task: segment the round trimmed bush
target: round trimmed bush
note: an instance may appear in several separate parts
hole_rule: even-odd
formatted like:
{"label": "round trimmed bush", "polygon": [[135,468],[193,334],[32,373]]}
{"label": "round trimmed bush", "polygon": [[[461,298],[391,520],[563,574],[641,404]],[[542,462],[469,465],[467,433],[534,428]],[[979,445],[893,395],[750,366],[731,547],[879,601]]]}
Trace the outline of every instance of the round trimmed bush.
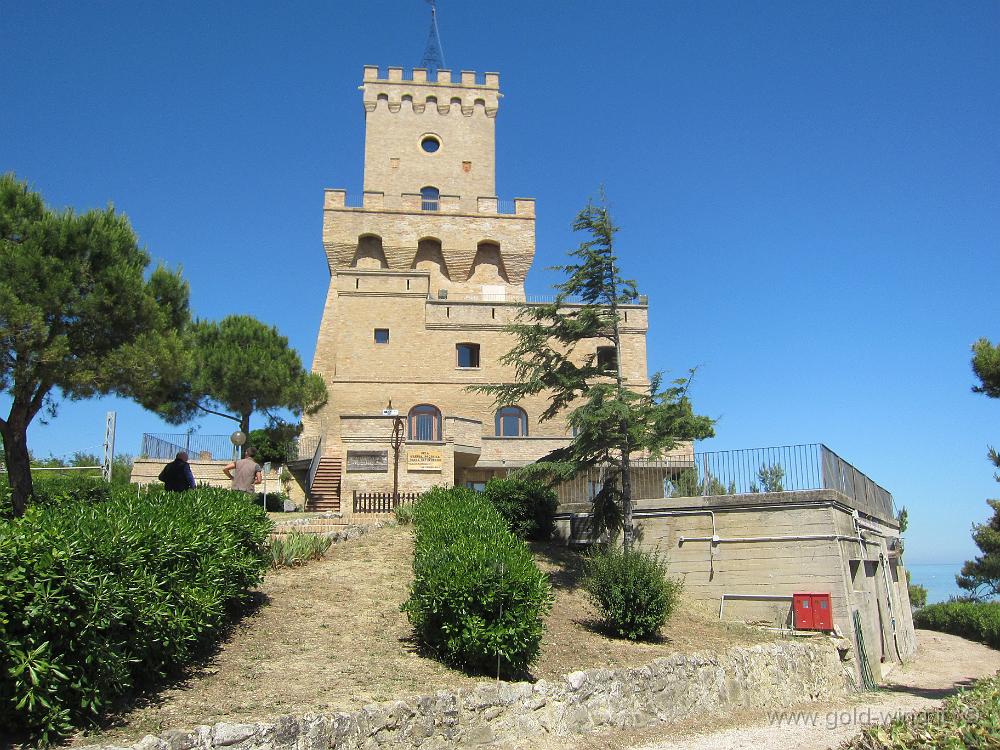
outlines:
{"label": "round trimmed bush", "polygon": [[647,640],[656,637],[677,606],[682,586],[681,581],[667,577],[666,561],[657,554],[635,549],[628,551],[618,548],[610,548],[593,554],[587,561],[584,585],[594,605],[600,610],[609,629],[618,636],[631,640]]}

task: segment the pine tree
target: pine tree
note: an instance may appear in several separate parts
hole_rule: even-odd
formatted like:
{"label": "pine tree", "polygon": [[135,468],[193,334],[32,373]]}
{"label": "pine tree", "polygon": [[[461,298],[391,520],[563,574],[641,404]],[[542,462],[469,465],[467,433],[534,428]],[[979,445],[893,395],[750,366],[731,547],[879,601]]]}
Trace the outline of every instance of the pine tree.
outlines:
{"label": "pine tree", "polygon": [[975,559],[965,562],[960,574],[955,577],[959,587],[968,591],[977,600],[989,599],[1000,595],[1000,500],[992,499],[986,501],[994,511],[991,521],[983,524],[974,524],[972,536],[981,553]]}
{"label": "pine tree", "polygon": [[[973,354],[972,365],[973,370],[980,382],[977,386],[972,387],[973,392],[982,393],[991,398],[1000,398],[1000,344],[994,345],[987,339],[981,337],[972,347]],[[988,459],[1000,470],[1000,454],[994,447],[988,447]],[[1000,473],[996,478],[1000,482]]]}
{"label": "pine tree", "polygon": [[[543,476],[552,482],[566,481],[593,467],[601,467],[603,483],[594,500],[595,526],[611,531],[624,530],[624,546],[631,547],[633,539],[631,462],[634,455],[654,457],[675,447],[678,442],[713,436],[713,420],[694,414],[688,396],[692,373],[664,387],[661,374],[652,375],[649,386],[640,390],[627,384],[622,369],[622,330],[621,306],[638,302],[636,282],[621,277],[615,252],[616,228],[603,197],[600,204],[589,203],[577,216],[572,228],[590,236],[569,254],[575,262],[554,268],[566,274],[566,280],[556,286],[557,295],[552,303],[523,306],[515,322],[505,328],[515,341],[500,362],[514,369],[514,382],[470,387],[474,391],[492,395],[498,408],[514,405],[529,396],[545,393],[550,400],[539,421],[548,421],[565,412],[575,435],[571,443],[521,471],[525,474]],[[614,347],[615,357],[599,359],[592,351],[595,340],[608,342]]]}
{"label": "pine tree", "polygon": [[327,402],[327,389],[321,376],[305,370],[298,355],[276,328],[244,315],[231,315],[220,321],[198,321],[192,325],[189,340],[191,347],[191,363],[184,382],[159,411],[167,421],[178,424],[188,421],[199,413],[208,413],[228,418],[238,423],[241,431],[249,436],[251,415],[256,411],[267,416],[272,427],[280,427],[281,421],[272,410],[289,409],[297,416],[303,413],[313,413]]}
{"label": "pine tree", "polygon": [[0,391],[9,397],[9,411],[0,423],[14,515],[22,515],[33,492],[27,429],[38,414],[55,414],[54,390],[70,400],[115,394],[135,400],[154,409],[182,376],[187,359],[182,333],[188,319],[188,287],[179,274],[160,267],[145,276],[151,257],[140,245],[127,217],[110,207],[83,213],[47,208],[41,196],[11,174],[0,175]]}
{"label": "pine tree", "polygon": [[[986,599],[1000,595],[1000,500],[986,500],[994,512],[992,519],[986,524],[973,524],[973,539],[981,553],[973,560],[965,562],[960,575],[956,576],[956,581],[961,588],[969,591],[974,598]],[[973,386],[972,390],[992,398],[1000,398],[1000,345],[993,346],[987,339],[981,338],[973,346],[972,368],[979,381],[979,385]],[[988,459],[1000,469],[1000,454],[994,447],[988,447]],[[1000,482],[1000,473],[996,477]]]}

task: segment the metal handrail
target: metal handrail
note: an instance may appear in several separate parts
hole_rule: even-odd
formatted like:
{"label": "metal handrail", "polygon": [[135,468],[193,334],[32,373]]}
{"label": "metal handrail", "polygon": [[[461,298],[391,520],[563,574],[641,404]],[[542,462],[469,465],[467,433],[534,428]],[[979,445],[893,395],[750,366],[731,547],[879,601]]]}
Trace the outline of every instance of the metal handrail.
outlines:
{"label": "metal handrail", "polygon": [[323,448],[325,437],[321,437],[317,444],[316,449],[309,466],[307,484],[307,492],[312,490],[313,485],[323,454]]}

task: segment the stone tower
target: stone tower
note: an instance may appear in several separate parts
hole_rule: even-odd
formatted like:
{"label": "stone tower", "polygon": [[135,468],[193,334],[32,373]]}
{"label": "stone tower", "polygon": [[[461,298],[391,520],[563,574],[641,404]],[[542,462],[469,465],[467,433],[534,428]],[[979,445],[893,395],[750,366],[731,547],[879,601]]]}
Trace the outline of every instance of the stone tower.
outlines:
{"label": "stone tower", "polygon": [[529,199],[499,200],[495,188],[495,122],[500,96],[498,74],[463,71],[458,82],[453,82],[450,70],[440,70],[431,78],[424,69],[414,69],[406,80],[402,68],[388,68],[388,76],[380,76],[378,67],[366,66],[361,87],[365,116],[364,196],[348,196],[341,190],[327,190],[323,236],[332,275],[344,268],[429,271],[432,295],[491,297],[501,301],[524,299],[524,280],[534,254],[534,201]]}
{"label": "stone tower", "polygon": [[[438,70],[390,68],[383,74],[376,66],[366,66],[361,87],[365,121],[364,178],[361,196],[338,189],[325,190],[322,239],[331,277],[312,368],[328,383],[329,402],[319,413],[305,419],[299,464],[293,466],[313,508],[349,511],[353,493],[380,493],[392,488],[387,443],[396,416],[385,412],[390,401],[405,423],[405,443],[400,452],[400,490],[410,493],[436,485],[467,484],[474,487],[569,444],[572,432],[563,418],[538,422],[548,403],[543,393],[497,411],[489,397],[468,391],[469,386],[511,380],[513,370],[499,361],[513,344],[503,326],[515,320],[525,300],[525,279],[535,252],[535,202],[527,198],[501,199],[496,195],[495,127],[500,97],[498,74]],[[621,361],[632,384],[646,384],[646,307],[637,304],[626,311]],[[580,355],[596,354],[601,341],[581,348]]]}

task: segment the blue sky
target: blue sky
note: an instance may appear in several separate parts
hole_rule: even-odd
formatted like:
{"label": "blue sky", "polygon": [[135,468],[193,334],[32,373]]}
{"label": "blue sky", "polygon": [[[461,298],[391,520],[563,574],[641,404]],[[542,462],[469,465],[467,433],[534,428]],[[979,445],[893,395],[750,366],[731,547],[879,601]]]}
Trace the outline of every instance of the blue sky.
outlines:
{"label": "blue sky", "polygon": [[[497,125],[498,194],[538,200],[538,250],[528,292],[542,295],[555,278],[544,270],[578,242],[568,229],[575,212],[604,183],[619,222],[622,264],[650,297],[649,367],[677,375],[697,364],[696,408],[718,418],[717,437],[702,448],[721,449],[823,441],[889,489],[911,512],[908,554],[912,562],[953,562],[972,555],[969,526],[987,516],[984,498],[1000,494],[984,455],[989,442],[1000,444],[1000,402],[970,393],[969,345],[980,335],[1000,339],[997,298],[1000,228],[1000,3],[822,3],[778,2],[486,3],[441,1],[439,16],[444,51],[450,68],[501,72],[502,103]],[[328,278],[320,238],[323,187],[360,188],[364,114],[357,89],[363,64],[415,66],[427,40],[428,8],[418,0],[265,3],[181,2],[5,3],[0,13],[0,167],[28,179],[50,204],[84,209],[112,202],[128,215],[153,257],[185,269],[195,313],[205,319],[246,312],[278,326],[310,362]],[[174,431],[132,404],[107,400],[63,404],[54,422],[33,425],[29,441],[36,454],[62,454],[100,444],[105,410],[118,409],[119,450],[135,453],[143,431]],[[229,432],[230,424],[214,417],[197,423],[203,433]]]}

